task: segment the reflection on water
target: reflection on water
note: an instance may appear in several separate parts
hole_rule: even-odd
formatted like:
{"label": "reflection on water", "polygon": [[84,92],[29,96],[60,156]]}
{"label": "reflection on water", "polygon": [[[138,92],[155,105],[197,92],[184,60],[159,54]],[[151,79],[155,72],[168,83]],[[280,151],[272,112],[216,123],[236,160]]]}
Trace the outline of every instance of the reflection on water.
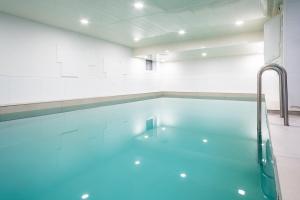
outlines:
{"label": "reflection on water", "polygon": [[[271,147],[268,141],[268,134],[263,134],[259,144],[265,144],[260,150],[261,162],[257,162],[257,146],[255,102],[161,98],[156,99],[88,109],[56,114],[10,121],[0,123],[0,197],[6,200],[21,200],[25,199],[36,200],[95,199],[121,199],[166,200],[221,199],[228,200],[237,199],[276,200],[276,195]],[[265,124],[263,131],[267,133]]]}
{"label": "reflection on water", "polygon": [[265,151],[260,153],[262,158],[260,162],[261,178],[261,180],[262,190],[266,198],[271,200],[276,199],[277,195],[276,188],[276,183],[274,171],[274,165],[272,151],[270,141],[268,138],[266,142],[265,144],[260,146],[262,146],[261,150],[263,151]]}

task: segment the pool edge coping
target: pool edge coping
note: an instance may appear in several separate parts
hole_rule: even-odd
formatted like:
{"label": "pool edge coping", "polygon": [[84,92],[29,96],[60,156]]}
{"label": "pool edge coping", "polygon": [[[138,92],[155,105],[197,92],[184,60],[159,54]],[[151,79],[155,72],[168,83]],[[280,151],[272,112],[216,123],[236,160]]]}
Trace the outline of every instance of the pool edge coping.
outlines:
{"label": "pool edge coping", "polygon": [[[108,96],[85,98],[65,100],[52,101],[38,102],[19,104],[4,105],[0,106],[0,121],[7,121],[50,114],[58,113],[76,110],[83,109],[91,108],[101,106],[112,105],[131,102],[144,100],[164,97],[167,98],[188,98],[203,99],[226,100],[251,101],[256,101],[256,94],[252,93],[230,93],[208,92],[189,92],[167,91],[162,91],[158,92],[154,92],[120,95]],[[263,95],[263,100],[265,99]]]}

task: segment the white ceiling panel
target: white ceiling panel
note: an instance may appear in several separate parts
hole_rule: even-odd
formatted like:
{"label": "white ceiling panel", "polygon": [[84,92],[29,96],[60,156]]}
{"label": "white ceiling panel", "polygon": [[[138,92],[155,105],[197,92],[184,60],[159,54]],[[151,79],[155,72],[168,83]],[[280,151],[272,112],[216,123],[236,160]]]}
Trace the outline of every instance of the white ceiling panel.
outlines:
{"label": "white ceiling panel", "polygon": [[[187,51],[172,53],[173,52],[169,53],[160,54],[155,57],[154,57],[156,61],[159,61],[170,62],[188,60],[197,59],[206,59],[216,57],[232,56],[243,55],[259,54],[263,54],[263,50],[264,46],[263,42],[259,42],[257,43],[245,44],[229,46],[214,48],[199,49],[195,50]],[[202,53],[205,53],[206,57],[203,57]]]}
{"label": "white ceiling panel", "polygon": [[[47,24],[82,33],[111,41],[131,47],[142,47],[166,43],[179,42],[177,41],[200,39],[209,37],[262,30],[263,24],[267,19],[262,15],[259,7],[258,0],[142,0],[145,6],[143,10],[138,10],[134,9],[133,5],[136,0],[34,0],[0,0],[0,11]],[[90,24],[84,27],[79,23],[79,19],[83,17],[89,20]],[[242,27],[235,27],[234,22],[239,19],[245,20],[245,25]],[[188,33],[183,36],[178,36],[177,31],[184,28]],[[136,36],[142,39],[138,42],[133,41]]]}

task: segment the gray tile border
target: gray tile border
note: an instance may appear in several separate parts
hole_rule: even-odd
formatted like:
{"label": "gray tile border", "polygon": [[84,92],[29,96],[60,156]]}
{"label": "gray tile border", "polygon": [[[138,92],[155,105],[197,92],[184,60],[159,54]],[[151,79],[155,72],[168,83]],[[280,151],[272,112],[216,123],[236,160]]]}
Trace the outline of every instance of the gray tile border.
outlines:
{"label": "gray tile border", "polygon": [[256,101],[256,94],[250,93],[225,93],[205,92],[183,92],[169,91],[165,91],[163,92],[162,92],[164,97],[168,97],[187,98],[192,98],[209,99],[226,100],[230,100],[249,101]]}
{"label": "gray tile border", "polygon": [[151,93],[131,94],[127,95],[109,96],[104,97],[86,98],[82,99],[66,100],[61,101],[45,102],[23,104],[12,105],[2,106],[0,106],[0,114],[7,114],[19,112],[24,112],[28,111],[39,110],[57,108],[69,107],[83,105],[99,103],[110,102],[118,101],[122,100],[126,101],[127,100],[137,100],[147,98],[157,98],[161,96],[161,93],[157,92],[156,92]]}
{"label": "gray tile border", "polygon": [[170,98],[192,98],[207,99],[228,100],[251,101],[256,101],[256,94],[246,93],[221,93],[199,92],[187,92],[165,91],[160,92],[156,92],[133,94],[121,95],[100,97],[79,99],[59,101],[47,102],[43,102],[24,104],[10,105],[4,106],[0,106],[0,121],[6,121],[10,120],[43,115],[47,114],[51,114],[69,111],[94,107],[100,106],[117,104],[129,102],[163,97]]}

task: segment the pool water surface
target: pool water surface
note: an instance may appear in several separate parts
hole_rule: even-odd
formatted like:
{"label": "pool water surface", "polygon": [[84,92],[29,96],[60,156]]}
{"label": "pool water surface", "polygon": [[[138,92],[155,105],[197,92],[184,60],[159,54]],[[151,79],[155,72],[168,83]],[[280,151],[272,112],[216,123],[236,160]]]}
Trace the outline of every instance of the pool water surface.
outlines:
{"label": "pool water surface", "polygon": [[[275,185],[272,152],[265,117],[263,124],[262,152],[258,152],[258,148],[256,128],[256,102],[247,101],[214,100],[200,99],[168,98],[153,99],[86,109],[8,121],[0,122],[0,199],[7,200],[78,200],[82,199],[99,200],[182,200],[233,200],[237,199],[254,200],[275,200],[277,194]],[[258,154],[261,154],[262,160],[258,162]]]}

